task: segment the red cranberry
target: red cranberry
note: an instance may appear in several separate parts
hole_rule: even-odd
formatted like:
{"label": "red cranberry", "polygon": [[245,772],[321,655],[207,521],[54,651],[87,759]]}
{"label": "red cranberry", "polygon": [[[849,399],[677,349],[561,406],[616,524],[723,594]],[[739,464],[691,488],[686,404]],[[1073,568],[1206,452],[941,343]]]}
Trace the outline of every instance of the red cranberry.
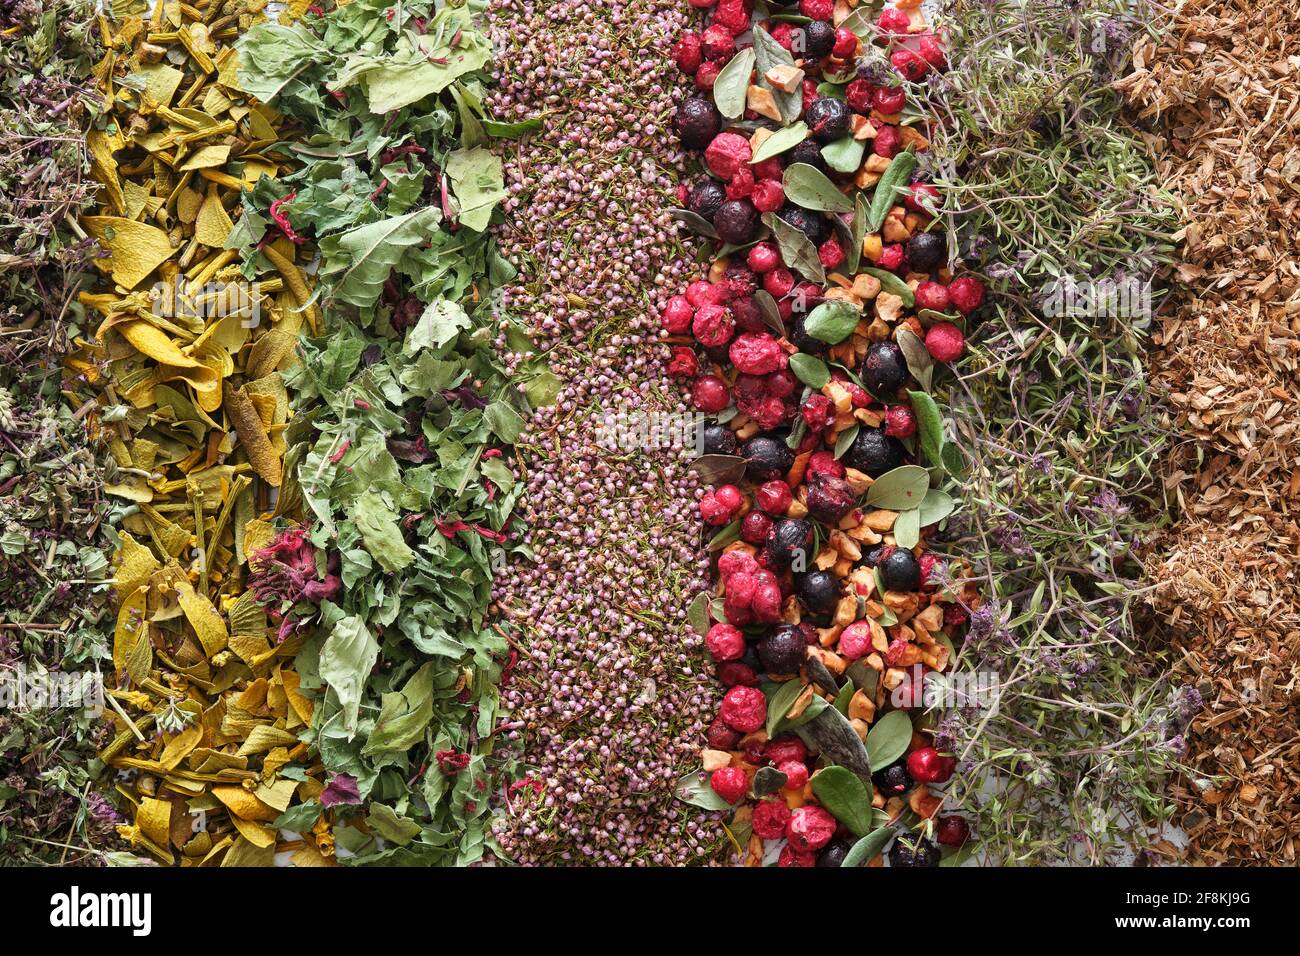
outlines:
{"label": "red cranberry", "polygon": [[851,29],[841,27],[835,31],[835,41],[832,50],[833,55],[840,58],[846,58],[854,56],[857,52],[858,38]]}
{"label": "red cranberry", "polygon": [[704,375],[697,379],[694,384],[692,394],[692,400],[695,407],[700,411],[707,413],[714,413],[722,411],[730,404],[730,394],[724,381],[719,377],[712,375]]}
{"label": "red cranberry", "polygon": [[718,501],[732,512],[738,511],[744,505],[744,497],[740,490],[734,485],[729,484],[720,486],[714,490],[714,494]]}
{"label": "red cranberry", "polygon": [[756,302],[750,295],[733,300],[731,304],[731,310],[737,329],[744,332],[763,332],[766,328],[761,309]]}
{"label": "red cranberry", "polygon": [[747,165],[752,155],[748,139],[736,133],[724,132],[718,134],[705,150],[704,160],[710,171],[721,179],[730,180],[742,166]]}
{"label": "red cranberry", "polygon": [[891,243],[884,246],[876,265],[883,269],[896,272],[902,268],[906,261],[906,254],[903,245],[899,243]]}
{"label": "red cranberry", "polygon": [[720,797],[728,803],[734,805],[744,798],[749,789],[748,780],[743,770],[738,768],[726,767],[713,772],[710,779],[710,786]]}
{"label": "red cranberry", "polygon": [[900,150],[902,145],[900,132],[897,127],[890,125],[884,125],[878,130],[872,146],[874,153],[884,158],[893,158]]}
{"label": "red cranberry", "polygon": [[783,399],[791,395],[798,386],[798,381],[788,369],[782,369],[772,373],[765,378],[765,387],[769,396],[779,399]]}
{"label": "red cranberry", "polygon": [[840,655],[850,660],[856,660],[873,652],[871,627],[864,619],[850,624],[841,632],[838,642],[838,651]]}
{"label": "red cranberry", "polygon": [[909,209],[916,212],[932,213],[939,208],[939,191],[933,184],[919,183],[914,183],[904,195],[904,204]]}
{"label": "red cranberry", "polygon": [[695,310],[685,295],[676,295],[671,298],[665,307],[662,317],[664,328],[671,334],[684,334],[690,329]]}
{"label": "red cranberry", "polygon": [[745,653],[747,646],[744,635],[739,629],[729,624],[721,623],[712,625],[706,636],[706,647],[713,658],[719,662],[739,660]]}
{"label": "red cranberry", "polygon": [[720,712],[723,720],[732,728],[743,733],[750,733],[757,730],[764,725],[766,719],[767,701],[762,691],[756,688],[738,686],[730,689],[724,696]]}
{"label": "red cranberry", "polygon": [[709,348],[723,346],[730,341],[734,333],[734,323],[727,309],[719,305],[708,304],[698,308],[692,323],[692,330],[695,337],[702,345]]}
{"label": "red cranberry", "polygon": [[892,115],[901,111],[906,101],[906,91],[900,87],[878,87],[873,97],[874,106],[877,111],[884,115]]}
{"label": "red cranberry", "polygon": [[751,823],[753,832],[762,839],[778,839],[783,837],[790,818],[791,812],[786,803],[778,798],[761,800],[754,808]]}
{"label": "red cranberry", "polygon": [[938,819],[936,829],[936,836],[937,842],[943,845],[954,847],[960,847],[968,840],[970,831],[969,824],[965,818],[958,816],[945,816]]}
{"label": "red cranberry", "polygon": [[702,62],[701,41],[699,34],[687,32],[683,34],[674,46],[672,52],[672,56],[676,64],[681,71],[688,74],[694,74],[699,68]]}
{"label": "red cranberry", "polygon": [[804,761],[808,754],[807,748],[801,739],[790,734],[783,734],[767,743],[763,755],[775,765],[779,765],[791,761]]}
{"label": "red cranberry", "polygon": [[944,616],[944,622],[945,626],[959,627],[967,622],[969,616],[964,608],[958,604],[950,604],[945,607]]}
{"label": "red cranberry", "polygon": [[870,112],[873,104],[875,88],[867,80],[860,78],[852,80],[845,89],[845,101],[853,111],[864,115]]}
{"label": "red cranberry", "polygon": [[701,498],[698,505],[701,517],[705,524],[716,527],[727,524],[731,519],[729,511],[723,503],[719,501],[713,493],[709,492]]}
{"label": "red cranberry", "polygon": [[672,350],[672,355],[666,367],[666,372],[670,377],[684,379],[694,378],[699,372],[698,360],[693,350],[685,346],[674,346]]}
{"label": "red cranberry", "polygon": [[710,749],[719,750],[732,750],[737,746],[741,738],[741,734],[727,726],[719,716],[710,724],[706,736],[706,741]]}
{"label": "red cranberry", "polygon": [[737,370],[746,375],[765,375],[776,371],[784,366],[787,359],[778,342],[770,333],[764,332],[742,333],[730,344],[729,357]]}
{"label": "red cranberry", "polygon": [[739,167],[725,188],[725,194],[728,199],[748,199],[752,197],[755,184],[753,175],[748,166]]}
{"label": "red cranberry", "polygon": [[948,289],[953,305],[964,315],[974,311],[984,302],[985,292],[983,284],[978,280],[972,277],[962,277],[955,280],[949,284]]}
{"label": "red cranberry", "polygon": [[772,180],[781,181],[783,174],[783,166],[781,157],[776,155],[751,166],[756,180]]}
{"label": "red cranberry", "polygon": [[784,515],[789,508],[793,500],[791,489],[785,481],[777,479],[765,483],[758,488],[755,497],[757,507],[770,515],[777,516]]}
{"label": "red cranberry", "polygon": [[816,853],[809,852],[805,853],[797,851],[792,844],[788,843],[782,850],[778,859],[778,867],[782,868],[793,867],[816,867]]}
{"label": "red cranberry", "polygon": [[746,0],[721,0],[718,7],[713,16],[713,23],[722,25],[734,35],[745,32],[749,27],[752,1],[746,9]]}
{"label": "red cranberry", "polygon": [[751,575],[758,570],[759,566],[754,556],[744,551],[736,550],[725,552],[719,559],[718,564],[719,576],[725,585],[733,574],[742,573]]}
{"label": "red cranberry", "polygon": [[837,268],[845,262],[846,255],[837,237],[831,237],[821,244],[818,250],[818,257],[824,269],[831,271]]}
{"label": "red cranberry", "polygon": [[949,322],[938,322],[933,324],[927,332],[925,338],[925,345],[931,356],[938,362],[949,363],[960,357],[964,351],[964,336],[960,329],[954,324]]}
{"label": "red cranberry", "polygon": [[806,477],[810,479],[816,477],[827,477],[839,479],[844,477],[846,473],[845,466],[839,461],[835,459],[833,453],[828,451],[819,451],[813,453],[809,458],[805,473]]}
{"label": "red cranberry", "polygon": [[895,405],[889,407],[886,414],[885,435],[898,438],[909,437],[917,432],[917,421],[913,410],[905,405]]}
{"label": "red cranberry", "polygon": [[703,33],[701,39],[701,50],[705,59],[713,62],[724,63],[737,53],[733,33],[721,24],[713,23]]}
{"label": "red cranberry", "polygon": [[822,807],[811,805],[805,805],[793,810],[786,832],[789,843],[797,852],[814,852],[824,846],[833,838],[838,825],[834,817]]}
{"label": "red cranberry", "polygon": [[685,295],[690,305],[696,308],[708,304],[720,304],[716,297],[715,286],[707,280],[696,280],[689,283],[685,291]]}
{"label": "red cranberry", "polygon": [[691,6],[697,9],[707,9],[713,7],[719,0],[688,0]]}
{"label": "red cranberry", "polygon": [[807,783],[809,778],[807,766],[802,761],[790,760],[777,765],[777,769],[786,775],[787,779],[784,789],[792,791],[802,790]]}
{"label": "red cranberry", "polygon": [[770,32],[773,39],[781,46],[788,51],[792,50],[793,44],[793,40],[796,30],[795,26],[787,22],[782,21],[773,26]]}
{"label": "red cranberry", "polygon": [[747,255],[747,262],[750,268],[756,273],[766,273],[780,265],[780,256],[776,244],[768,240],[763,240],[751,247]]}
{"label": "red cranberry", "polygon": [[717,675],[719,682],[728,687],[740,685],[752,687],[757,686],[760,682],[759,677],[749,665],[739,661],[729,661],[718,666]]}
{"label": "red cranberry", "polygon": [[[895,69],[907,79],[911,81],[916,81],[922,78],[930,69],[930,64],[916,52],[905,49],[900,49],[891,54],[890,60]],[[705,54],[708,55],[706,38],[705,49]]]}
{"label": "red cranberry", "polygon": [[781,208],[785,202],[784,190],[781,182],[775,179],[763,179],[754,185],[750,198],[756,209],[762,212],[775,212]]}
{"label": "red cranberry", "polygon": [[799,9],[801,14],[813,20],[823,20],[828,21],[832,19],[834,12],[834,0],[800,0]]}
{"label": "red cranberry", "polygon": [[946,55],[936,38],[932,34],[920,38],[917,52],[929,65],[937,69],[943,69],[946,65]]}
{"label": "red cranberry", "polygon": [[722,68],[717,63],[712,61],[704,61],[695,74],[694,81],[697,87],[705,91],[711,91],[715,81]]}
{"label": "red cranberry", "polygon": [[910,28],[910,19],[904,11],[895,8],[891,8],[882,11],[877,20],[877,27],[884,35],[899,35],[906,34]]}
{"label": "red cranberry", "polygon": [[763,277],[763,285],[765,290],[775,298],[780,299],[785,297],[794,287],[794,278],[790,270],[784,267],[779,267],[765,273]]}
{"label": "red cranberry", "polygon": [[955,769],[956,760],[950,756],[943,756],[934,747],[923,747],[907,755],[907,769],[910,776],[916,781],[926,783],[942,783],[949,779]]}
{"label": "red cranberry", "polygon": [[748,544],[761,545],[766,542],[771,533],[773,525],[772,518],[760,510],[753,510],[746,515],[741,524],[740,538]]}
{"label": "red cranberry", "polygon": [[946,311],[950,304],[950,294],[947,287],[941,283],[928,280],[920,282],[915,291],[916,306],[920,309],[926,309],[941,312]]}

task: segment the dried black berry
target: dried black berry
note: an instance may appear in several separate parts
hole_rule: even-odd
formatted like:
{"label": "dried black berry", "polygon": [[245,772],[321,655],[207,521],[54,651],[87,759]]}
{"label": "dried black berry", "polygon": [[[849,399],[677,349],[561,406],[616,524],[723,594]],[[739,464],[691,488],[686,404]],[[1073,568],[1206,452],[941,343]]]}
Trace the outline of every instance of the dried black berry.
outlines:
{"label": "dried black berry", "polygon": [[788,203],[778,211],[777,216],[784,221],[798,229],[815,244],[820,244],[825,237],[825,232],[829,225],[820,214]]}
{"label": "dried black berry", "polygon": [[805,51],[810,55],[818,58],[826,56],[832,51],[835,41],[835,28],[829,21],[812,21],[803,28],[804,35]]}
{"label": "dried black berry", "polygon": [[935,845],[922,837],[910,835],[906,837],[899,836],[888,854],[890,867],[926,868],[937,867],[941,859],[940,851]]}
{"label": "dried black berry", "polygon": [[907,257],[913,270],[919,272],[931,272],[945,265],[947,260],[947,245],[942,236],[932,232],[924,232],[916,235],[909,239],[906,246]]}
{"label": "dried black berry", "polygon": [[921,582],[921,572],[919,563],[910,550],[898,547],[878,565],[886,590],[900,592],[909,592],[919,589]]}
{"label": "dried black berry", "polygon": [[707,179],[692,190],[688,198],[688,206],[689,210],[711,221],[721,205],[726,199],[726,190],[722,184],[712,179]]}
{"label": "dried black berry", "polygon": [[815,519],[829,525],[835,526],[856,504],[856,496],[846,480],[826,475],[818,475],[807,486],[806,503],[810,515]]}
{"label": "dried black berry", "polygon": [[741,454],[746,460],[746,476],[752,481],[759,483],[784,477],[793,465],[795,456],[792,450],[779,438],[772,435],[759,435],[750,439],[744,444]]}
{"label": "dried black berry", "polygon": [[868,548],[863,554],[862,563],[869,567],[875,568],[882,559],[887,550],[893,546],[882,543]]}
{"label": "dried black berry", "polygon": [[822,171],[826,170],[825,162],[821,152],[821,146],[815,140],[807,139],[796,145],[791,152],[789,161],[791,165],[801,163],[814,166]]}
{"label": "dried black berry", "polygon": [[719,131],[721,118],[711,99],[697,96],[689,98],[680,105],[674,118],[674,127],[678,134],[684,148],[698,150],[706,148]]}
{"label": "dried black berry", "polygon": [[806,564],[813,537],[812,525],[802,519],[784,519],[777,523],[766,545],[766,554],[769,567],[782,570],[790,567],[801,553]]}
{"label": "dried black berry", "polygon": [[769,674],[784,675],[797,673],[804,660],[806,643],[802,630],[796,625],[784,624],[777,627],[769,634],[760,640],[757,645],[757,652],[765,672]]}
{"label": "dried black berry", "polygon": [[885,435],[883,429],[862,427],[843,459],[847,467],[853,468],[875,478],[901,465],[905,450],[901,443],[895,438]]}
{"label": "dried black berry", "polygon": [[758,211],[748,199],[738,199],[724,202],[718,209],[713,218],[713,225],[719,236],[723,241],[736,245],[744,245],[752,239],[757,231],[760,219]]}
{"label": "dried black berry", "polygon": [[833,840],[825,845],[818,854],[816,861],[816,867],[841,867],[851,848],[851,844],[847,841],[841,840]]}
{"label": "dried black berry", "polygon": [[908,373],[906,360],[900,347],[895,342],[879,342],[870,346],[861,370],[861,379],[866,389],[879,399],[891,399],[906,380]]}
{"label": "dried black berry", "polygon": [[840,600],[842,590],[838,577],[831,571],[814,570],[801,574],[795,575],[794,585],[796,594],[806,610],[813,615],[826,615],[832,613]]}
{"label": "dried black berry", "polygon": [[814,100],[805,111],[805,121],[818,141],[825,144],[841,139],[849,133],[852,112],[844,101],[828,96],[823,96]]}
{"label": "dried black berry", "polygon": [[729,428],[721,424],[714,423],[705,426],[703,433],[703,454],[736,455],[738,450],[739,444],[734,432]]}
{"label": "dried black berry", "polygon": [[904,757],[872,775],[873,783],[884,797],[899,796],[910,790],[913,785],[913,781],[907,771]]}
{"label": "dried black berry", "polygon": [[806,313],[794,312],[788,327],[788,340],[796,346],[800,352],[816,355],[823,354],[830,348],[829,344],[807,334],[805,329]]}

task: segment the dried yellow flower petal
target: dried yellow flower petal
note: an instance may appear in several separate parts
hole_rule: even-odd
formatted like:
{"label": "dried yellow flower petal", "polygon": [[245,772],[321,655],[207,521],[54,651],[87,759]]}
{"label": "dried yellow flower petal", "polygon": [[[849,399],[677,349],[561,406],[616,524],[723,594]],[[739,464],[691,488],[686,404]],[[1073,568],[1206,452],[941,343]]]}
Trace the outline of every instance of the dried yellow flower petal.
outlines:
{"label": "dried yellow flower petal", "polygon": [[128,290],[133,289],[173,255],[175,251],[166,232],[152,226],[121,217],[107,216],[90,216],[82,218],[82,225],[86,232],[98,240],[110,254],[106,264],[101,260],[95,260],[97,265],[110,271],[114,282]]}

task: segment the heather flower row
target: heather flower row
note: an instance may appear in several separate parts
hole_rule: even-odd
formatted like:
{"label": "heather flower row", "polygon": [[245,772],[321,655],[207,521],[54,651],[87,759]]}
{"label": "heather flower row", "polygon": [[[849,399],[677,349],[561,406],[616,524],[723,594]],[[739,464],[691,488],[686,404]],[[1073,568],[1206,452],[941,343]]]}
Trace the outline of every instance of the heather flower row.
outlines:
{"label": "heather flower row", "polygon": [[710,482],[697,507],[713,553],[714,587],[696,597],[690,613],[725,692],[700,754],[701,770],[681,779],[679,796],[702,807],[735,809],[729,826],[745,862],[800,866],[880,865],[929,866],[970,853],[969,820],[944,811],[942,788],[957,767],[948,741],[936,734],[923,698],[928,675],[948,671],[969,612],[980,603],[965,563],[937,552],[930,542],[956,507],[962,462],[945,437],[941,410],[930,393],[934,378],[964,353],[965,328],[978,319],[985,287],[974,277],[954,275],[949,242],[936,215],[944,200],[925,173],[928,118],[912,105],[909,85],[945,68],[942,46],[915,2],[885,9],[873,21],[864,7],[809,0],[757,17],[746,0],[692,0],[706,20],[677,38],[672,57],[693,87],[675,113],[674,130],[699,165],[679,188],[679,219],[714,244],[709,264],[660,313],[672,354],[668,371],[686,384],[693,407],[710,419],[698,468]]}

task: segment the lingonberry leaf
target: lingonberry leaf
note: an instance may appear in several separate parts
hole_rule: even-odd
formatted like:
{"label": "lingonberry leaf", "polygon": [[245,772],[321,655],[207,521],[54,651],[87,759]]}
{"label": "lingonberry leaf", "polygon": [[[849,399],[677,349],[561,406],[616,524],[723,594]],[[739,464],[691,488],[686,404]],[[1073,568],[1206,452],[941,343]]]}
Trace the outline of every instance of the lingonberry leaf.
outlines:
{"label": "lingonberry leaf", "polygon": [[926,469],[915,465],[903,465],[884,474],[868,488],[864,503],[872,507],[901,511],[919,506],[928,491],[929,485],[929,474]]}
{"label": "lingonberry leaf", "polygon": [[857,836],[862,837],[871,832],[872,818],[872,792],[868,784],[850,770],[840,766],[831,766],[823,769],[811,778],[811,783],[813,791],[821,805]]}
{"label": "lingonberry leaf", "polygon": [[883,768],[894,762],[906,752],[912,738],[913,730],[912,722],[907,712],[903,710],[894,710],[878,718],[868,733],[866,745],[873,766]]}

